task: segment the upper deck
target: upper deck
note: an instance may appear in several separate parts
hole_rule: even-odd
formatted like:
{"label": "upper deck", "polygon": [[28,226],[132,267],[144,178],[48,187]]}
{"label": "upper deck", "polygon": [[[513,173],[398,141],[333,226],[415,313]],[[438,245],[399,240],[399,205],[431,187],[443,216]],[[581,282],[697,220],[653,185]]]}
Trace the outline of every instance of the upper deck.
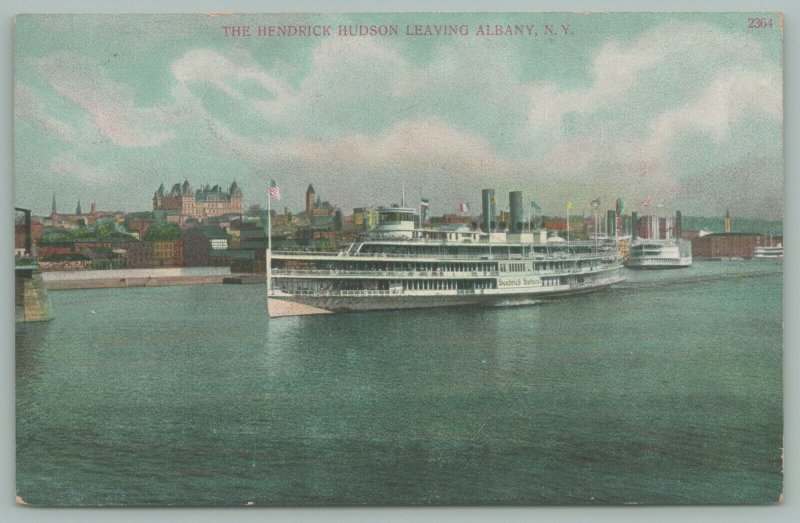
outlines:
{"label": "upper deck", "polygon": [[363,234],[360,239],[339,252],[299,251],[281,251],[272,253],[273,258],[329,260],[357,259],[363,261],[383,261],[394,259],[413,261],[553,260],[590,259],[610,260],[619,256],[617,244],[613,239],[596,239],[585,241],[567,241],[558,237],[549,237],[544,230],[525,233],[485,232],[459,224],[433,229],[416,227],[414,209],[398,207],[379,208],[379,223],[375,228]]}

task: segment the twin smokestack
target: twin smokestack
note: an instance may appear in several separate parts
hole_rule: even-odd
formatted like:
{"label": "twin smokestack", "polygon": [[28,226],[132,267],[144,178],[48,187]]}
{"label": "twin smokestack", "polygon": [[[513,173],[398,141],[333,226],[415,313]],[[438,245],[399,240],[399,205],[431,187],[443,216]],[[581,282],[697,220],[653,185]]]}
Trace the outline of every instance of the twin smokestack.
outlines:
{"label": "twin smokestack", "polygon": [[[509,204],[510,214],[508,227],[510,232],[515,233],[521,233],[525,221],[522,191],[513,191],[509,193]],[[496,198],[494,189],[482,189],[482,218],[481,227],[484,232],[489,232],[494,231],[497,225],[495,219],[496,215]]]}
{"label": "twin smokestack", "polygon": [[[484,232],[494,231],[497,225],[495,219],[497,215],[495,189],[482,189],[482,218],[481,227]],[[510,222],[507,227],[511,233],[521,233],[525,220],[522,191],[511,191],[509,195]],[[616,236],[616,211],[612,209],[607,211],[607,231],[609,236]],[[682,231],[682,216],[681,211],[676,211],[672,233],[673,237],[680,238]],[[631,215],[631,239],[636,240],[639,214],[634,211]]]}

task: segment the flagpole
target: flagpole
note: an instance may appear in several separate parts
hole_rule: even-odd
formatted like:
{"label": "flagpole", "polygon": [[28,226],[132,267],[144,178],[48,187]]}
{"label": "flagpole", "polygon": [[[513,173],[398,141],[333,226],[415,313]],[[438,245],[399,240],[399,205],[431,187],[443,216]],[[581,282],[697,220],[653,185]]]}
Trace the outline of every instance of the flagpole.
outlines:
{"label": "flagpole", "polygon": [[266,255],[266,268],[267,290],[267,294],[269,295],[271,291],[271,203],[272,195],[269,188],[267,192],[268,202],[268,232],[267,239],[268,239]]}
{"label": "flagpole", "polygon": [[569,224],[570,218],[570,205],[568,201],[567,208],[567,247],[568,247],[567,251],[569,251],[570,243],[570,222]]}
{"label": "flagpole", "polygon": [[527,222],[528,228],[528,234],[531,234],[531,208],[532,207],[528,206],[528,218]]}

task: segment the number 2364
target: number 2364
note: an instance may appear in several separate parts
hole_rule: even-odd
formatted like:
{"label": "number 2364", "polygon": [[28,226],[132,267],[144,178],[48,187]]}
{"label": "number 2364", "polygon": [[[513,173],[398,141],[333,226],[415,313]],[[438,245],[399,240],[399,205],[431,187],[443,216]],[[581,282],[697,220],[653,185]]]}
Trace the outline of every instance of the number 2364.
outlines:
{"label": "number 2364", "polygon": [[769,28],[773,28],[773,20],[770,18],[748,18],[748,28],[752,29]]}

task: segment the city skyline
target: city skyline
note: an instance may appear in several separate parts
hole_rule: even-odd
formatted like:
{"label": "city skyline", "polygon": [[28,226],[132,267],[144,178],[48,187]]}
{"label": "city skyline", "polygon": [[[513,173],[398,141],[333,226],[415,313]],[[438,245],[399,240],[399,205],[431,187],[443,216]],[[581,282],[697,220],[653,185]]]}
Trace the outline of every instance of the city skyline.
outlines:
{"label": "city skyline", "polygon": [[[752,31],[744,14],[626,14],[624,25],[614,15],[542,14],[491,14],[492,24],[531,24],[538,36],[479,36],[474,33],[488,15],[476,14],[294,15],[210,17],[199,15],[81,17],[79,25],[69,17],[18,17],[15,47],[16,204],[45,213],[54,191],[61,201],[93,200],[106,210],[148,210],[153,188],[189,178],[195,186],[236,179],[244,191],[244,207],[264,203],[270,178],[277,180],[284,201],[301,202],[309,182],[343,209],[400,202],[400,181],[404,180],[408,204],[429,197],[431,215],[453,212],[466,201],[475,212],[481,189],[492,186],[500,196],[517,189],[552,215],[563,213],[566,202],[612,201],[618,196],[633,205],[648,197],[656,205],[694,215],[720,216],[728,208],[735,216],[781,220],[783,212],[781,28]],[[222,27],[266,26],[320,24],[334,28],[333,37],[228,37]],[[337,37],[335,28],[342,24],[398,25],[398,36]],[[470,35],[408,36],[406,29],[446,22],[467,26]],[[558,30],[545,35],[547,24]]]}

